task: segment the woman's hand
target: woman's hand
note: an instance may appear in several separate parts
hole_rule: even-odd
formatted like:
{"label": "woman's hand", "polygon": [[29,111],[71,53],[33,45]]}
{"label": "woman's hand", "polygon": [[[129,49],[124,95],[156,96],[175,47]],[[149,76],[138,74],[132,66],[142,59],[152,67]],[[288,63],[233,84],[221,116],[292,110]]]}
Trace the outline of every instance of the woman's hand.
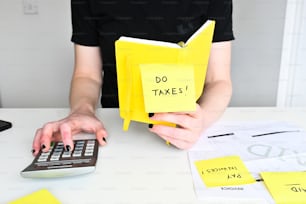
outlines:
{"label": "woman's hand", "polygon": [[85,132],[95,134],[98,141],[101,146],[105,145],[106,141],[107,133],[102,122],[93,114],[75,113],[71,113],[69,116],[61,120],[46,123],[43,127],[37,130],[35,136],[33,143],[33,148],[32,152],[35,157],[41,148],[43,152],[48,151],[50,147],[51,141],[63,141],[65,149],[72,151],[74,147],[73,142],[73,135],[81,132]]}
{"label": "woman's hand", "polygon": [[161,125],[155,125],[149,130],[154,133],[155,133],[159,136],[173,145],[181,149],[188,149],[192,147],[198,140],[205,127],[205,123],[203,111],[201,107],[197,103],[195,112],[187,112],[165,113],[156,113],[149,119],[160,121],[165,121],[173,123],[178,125],[176,127],[172,127]]}
{"label": "woman's hand", "polygon": [[175,127],[171,127],[160,125],[155,125],[149,130],[155,133],[173,145],[181,149],[189,149],[194,145],[199,138],[202,132],[209,127],[221,117],[228,105],[232,94],[232,86],[230,73],[231,57],[231,41],[226,41],[222,42],[216,42],[212,44],[205,82],[204,89],[201,96],[197,101],[200,105],[197,104],[196,112],[159,113],[157,113],[150,119],[154,120],[170,122],[178,125]]}

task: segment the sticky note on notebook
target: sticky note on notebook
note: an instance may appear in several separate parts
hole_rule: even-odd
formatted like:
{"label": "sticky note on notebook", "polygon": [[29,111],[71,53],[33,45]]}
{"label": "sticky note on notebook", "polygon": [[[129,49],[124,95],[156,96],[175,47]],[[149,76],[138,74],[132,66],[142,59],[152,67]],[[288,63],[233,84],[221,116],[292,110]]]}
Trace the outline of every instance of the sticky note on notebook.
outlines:
{"label": "sticky note on notebook", "polygon": [[238,185],[254,183],[255,180],[246,167],[242,161],[239,156],[228,156],[226,157],[216,158],[207,160],[203,160],[195,161],[195,165],[198,172],[202,180],[207,187],[228,186],[234,185]]}
{"label": "sticky note on notebook", "polygon": [[60,203],[49,191],[45,189],[40,189],[42,190],[37,191],[23,197],[13,201],[9,202],[9,204],[43,204],[60,204]]}
{"label": "sticky note on notebook", "polygon": [[306,203],[306,172],[263,172],[262,171],[261,176],[263,179],[265,184],[276,203],[277,204],[302,204]]}
{"label": "sticky note on notebook", "polygon": [[193,111],[194,111],[196,107],[195,90],[194,69],[194,65],[176,64],[141,64],[140,67],[141,71],[142,87],[144,99],[145,109],[146,113],[163,112]]}

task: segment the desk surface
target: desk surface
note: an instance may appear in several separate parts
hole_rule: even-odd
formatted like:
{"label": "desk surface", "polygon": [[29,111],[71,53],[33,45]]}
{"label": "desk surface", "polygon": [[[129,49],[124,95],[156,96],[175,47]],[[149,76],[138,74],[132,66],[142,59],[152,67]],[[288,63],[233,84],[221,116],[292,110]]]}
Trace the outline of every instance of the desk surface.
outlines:
{"label": "desk surface", "polygon": [[[149,132],[146,124],[132,122],[128,132],[122,131],[122,122],[117,109],[98,109],[98,115],[104,123],[109,133],[108,145],[99,149],[99,159],[95,173],[76,177],[53,179],[24,179],[18,173],[32,162],[31,145],[35,130],[46,122],[59,119],[67,115],[69,109],[0,109],[0,118],[13,122],[13,128],[0,133],[0,159],[1,163],[0,174],[0,203],[11,201],[45,187],[64,204],[80,204],[84,203],[93,204],[99,203],[116,204],[164,204],[176,203],[183,204],[204,203],[196,198],[188,160],[187,151],[179,150],[171,146],[167,146],[163,140]],[[306,108],[291,109],[269,108],[229,108],[220,120],[227,121],[274,120],[290,121],[306,129]]]}

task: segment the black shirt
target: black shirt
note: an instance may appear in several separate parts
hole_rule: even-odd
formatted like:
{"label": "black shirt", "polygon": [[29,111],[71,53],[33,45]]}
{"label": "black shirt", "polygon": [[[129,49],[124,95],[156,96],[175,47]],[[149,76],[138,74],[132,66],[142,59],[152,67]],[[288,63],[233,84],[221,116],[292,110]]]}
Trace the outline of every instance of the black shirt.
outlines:
{"label": "black shirt", "polygon": [[116,74],[114,42],[122,35],[132,37],[173,42],[185,41],[208,19],[215,20],[216,24],[214,33],[213,42],[226,41],[234,39],[232,28],[232,0],[71,0],[72,22],[73,32],[71,41],[77,44],[88,46],[99,46],[103,57],[103,67],[104,73],[101,102],[103,107],[118,107],[117,79]]}

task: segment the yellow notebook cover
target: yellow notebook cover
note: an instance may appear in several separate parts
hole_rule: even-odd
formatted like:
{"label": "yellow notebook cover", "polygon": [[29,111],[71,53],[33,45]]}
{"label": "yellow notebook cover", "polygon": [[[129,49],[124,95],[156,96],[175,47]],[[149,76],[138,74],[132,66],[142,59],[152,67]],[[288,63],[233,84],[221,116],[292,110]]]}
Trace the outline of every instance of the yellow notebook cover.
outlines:
{"label": "yellow notebook cover", "polygon": [[[176,81],[174,84],[179,87],[170,87],[162,89],[163,93],[177,93],[181,90],[182,92],[186,86],[184,80],[181,85],[178,83],[179,77],[176,76],[183,75],[187,72],[193,73],[194,93],[193,101],[194,106],[188,106],[188,110],[172,110],[167,112],[186,111],[194,110],[196,101],[201,95],[203,90],[210,51],[216,21],[208,20],[185,42],[174,43],[134,38],[122,36],[115,43],[117,77],[120,115],[124,120],[123,129],[127,130],[131,120],[146,123],[157,124],[157,122],[149,119],[147,111],[151,109],[149,108],[146,110],[142,82],[142,76],[146,75],[146,70],[142,72],[140,66],[147,65],[153,65],[159,69],[164,66],[170,65],[166,69],[174,69]],[[162,107],[164,105],[171,106],[171,100],[158,104]],[[172,65],[180,65],[184,71],[180,72],[179,68]],[[191,66],[194,70],[187,69]],[[181,100],[174,102],[179,104]],[[151,93],[157,94],[156,90]],[[164,76],[153,76],[162,78]],[[154,85],[152,81],[152,91]],[[174,125],[165,123],[161,124]],[[176,107],[180,107],[176,103]],[[168,75],[167,77],[173,77]],[[184,97],[182,94],[180,97]]]}

